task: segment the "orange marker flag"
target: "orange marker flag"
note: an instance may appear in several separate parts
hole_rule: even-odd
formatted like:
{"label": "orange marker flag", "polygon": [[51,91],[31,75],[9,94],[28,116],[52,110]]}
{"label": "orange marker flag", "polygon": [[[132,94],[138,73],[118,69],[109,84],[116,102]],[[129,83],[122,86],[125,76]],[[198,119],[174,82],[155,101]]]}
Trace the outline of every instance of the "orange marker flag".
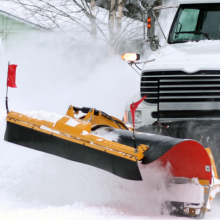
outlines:
{"label": "orange marker flag", "polygon": [[132,117],[133,125],[133,129],[135,126],[135,111],[140,103],[147,97],[147,95],[145,96],[140,100],[136,102],[131,104],[130,107]]}
{"label": "orange marker flag", "polygon": [[16,83],[16,71],[17,65],[11,64],[12,65],[8,65],[8,74],[7,83],[7,87],[16,88],[17,88]]}

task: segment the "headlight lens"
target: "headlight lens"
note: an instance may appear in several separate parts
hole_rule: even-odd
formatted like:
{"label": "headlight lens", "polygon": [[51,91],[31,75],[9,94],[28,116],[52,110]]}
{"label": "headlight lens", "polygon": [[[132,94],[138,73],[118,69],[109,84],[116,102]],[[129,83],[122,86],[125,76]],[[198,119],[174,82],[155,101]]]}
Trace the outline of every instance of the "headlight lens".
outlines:
{"label": "headlight lens", "polygon": [[[142,115],[141,111],[137,110],[135,112],[135,124],[141,124],[142,120]],[[131,124],[132,124],[132,118],[131,111],[128,111],[128,123]]]}

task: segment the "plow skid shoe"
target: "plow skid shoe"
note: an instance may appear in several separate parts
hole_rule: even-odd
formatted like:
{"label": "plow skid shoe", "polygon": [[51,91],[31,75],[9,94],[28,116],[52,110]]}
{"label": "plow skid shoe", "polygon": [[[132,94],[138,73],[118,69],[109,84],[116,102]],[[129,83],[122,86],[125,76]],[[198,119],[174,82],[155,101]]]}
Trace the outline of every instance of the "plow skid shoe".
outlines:
{"label": "plow skid shoe", "polygon": [[205,206],[199,203],[187,203],[181,202],[169,201],[171,202],[166,202],[166,206],[170,215],[178,216],[182,216],[196,218],[203,218],[205,214],[206,210]]}

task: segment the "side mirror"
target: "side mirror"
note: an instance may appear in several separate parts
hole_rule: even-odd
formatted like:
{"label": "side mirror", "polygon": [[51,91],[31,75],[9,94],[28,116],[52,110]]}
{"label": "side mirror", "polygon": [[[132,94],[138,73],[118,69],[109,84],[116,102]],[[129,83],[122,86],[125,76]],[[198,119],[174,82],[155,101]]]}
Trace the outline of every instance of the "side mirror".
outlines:
{"label": "side mirror", "polygon": [[150,42],[150,47],[152,51],[154,51],[158,49],[159,45],[159,39],[156,35],[155,37],[155,17],[153,12],[153,8],[152,8],[148,11],[147,26],[147,32],[148,42]]}
{"label": "side mirror", "polygon": [[150,39],[150,47],[152,51],[154,51],[158,49],[159,47],[159,37],[155,36],[154,37]]}
{"label": "side mirror", "polygon": [[153,14],[153,9],[150,9],[147,14],[147,35],[148,39],[150,39],[154,37],[155,31],[155,18]]}

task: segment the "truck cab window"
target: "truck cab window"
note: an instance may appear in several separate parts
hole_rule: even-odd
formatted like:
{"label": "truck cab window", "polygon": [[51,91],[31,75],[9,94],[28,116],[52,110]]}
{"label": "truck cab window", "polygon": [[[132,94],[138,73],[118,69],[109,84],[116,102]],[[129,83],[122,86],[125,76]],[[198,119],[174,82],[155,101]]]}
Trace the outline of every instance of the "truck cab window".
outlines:
{"label": "truck cab window", "polygon": [[168,39],[168,43],[182,43],[190,41],[198,41],[207,39],[218,40],[220,39],[220,4],[190,4],[186,5],[181,5],[178,11],[171,29],[170,34]]}
{"label": "truck cab window", "polygon": [[183,25],[182,26],[181,30],[177,30],[177,34],[178,33],[182,31],[194,31],[196,28],[197,23],[199,14],[199,10],[197,9],[184,9],[186,10],[182,10],[181,17],[180,15],[179,23]]}

